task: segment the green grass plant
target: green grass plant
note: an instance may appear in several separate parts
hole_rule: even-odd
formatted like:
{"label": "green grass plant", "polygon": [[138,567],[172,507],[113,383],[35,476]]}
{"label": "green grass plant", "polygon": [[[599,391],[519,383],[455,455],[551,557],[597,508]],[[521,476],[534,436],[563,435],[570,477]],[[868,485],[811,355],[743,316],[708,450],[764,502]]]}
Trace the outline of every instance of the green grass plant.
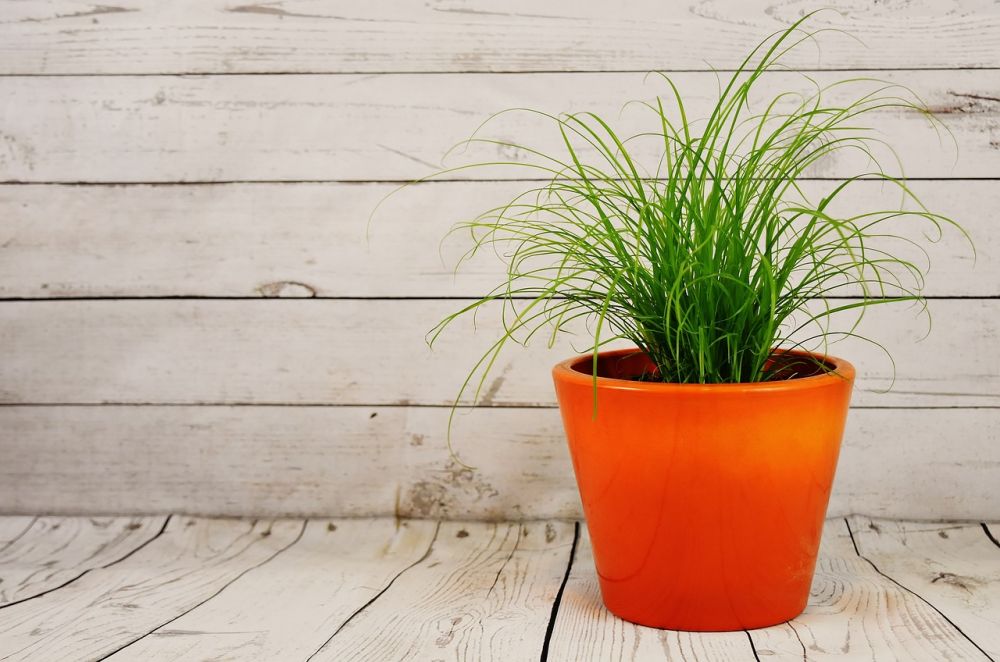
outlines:
{"label": "green grass plant", "polygon": [[[592,112],[555,115],[527,109],[507,110],[490,119],[462,146],[483,145],[521,156],[517,160],[461,165],[436,175],[484,166],[510,165],[538,181],[508,202],[456,225],[454,231],[468,234],[471,244],[466,260],[490,247],[507,263],[506,276],[495,289],[445,318],[428,336],[432,343],[452,322],[487,305],[503,306],[503,332],[470,371],[456,403],[473,388],[477,396],[503,348],[513,342],[524,344],[541,335],[551,344],[561,333],[585,323],[594,353],[607,343],[627,339],[656,363],[655,380],[688,384],[752,382],[781,378],[770,361],[776,349],[805,347],[823,352],[830,341],[859,335],[858,323],[871,306],[914,302],[921,306],[927,252],[909,229],[917,222],[926,241],[937,241],[953,221],[926,208],[909,187],[892,147],[864,123],[873,112],[920,113],[938,130],[941,126],[915,94],[900,85],[868,78],[848,78],[823,86],[801,73],[807,91],[783,91],[760,103],[751,94],[789,51],[819,37],[801,27],[807,17],[760,43],[734,72],[720,79],[718,99],[707,119],[690,119],[679,88],[669,75],[655,74],[664,93],[651,100],[629,102],[622,111],[646,113],[647,130],[621,137],[607,120]],[[563,147],[558,153],[482,135],[496,118],[510,112],[526,113],[550,125]],[[801,184],[813,166],[836,155],[860,155],[865,166],[852,176],[831,183],[820,197],[806,195]],[[899,206],[837,214],[833,202],[850,194],[861,179],[874,179],[898,192]]]}

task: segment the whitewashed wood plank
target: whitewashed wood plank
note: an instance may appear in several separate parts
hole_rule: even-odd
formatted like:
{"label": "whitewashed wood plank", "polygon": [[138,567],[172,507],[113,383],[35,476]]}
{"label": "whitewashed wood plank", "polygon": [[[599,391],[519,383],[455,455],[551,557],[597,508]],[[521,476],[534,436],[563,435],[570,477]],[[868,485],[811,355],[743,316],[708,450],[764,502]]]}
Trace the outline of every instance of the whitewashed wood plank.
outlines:
{"label": "whitewashed wood plank", "polygon": [[1000,463],[995,440],[1000,439],[1000,409],[904,409],[900,410],[851,410],[839,464],[835,492],[831,500],[831,514],[868,513],[874,516],[908,519],[965,519],[988,515],[1000,502],[995,485]]}
{"label": "whitewashed wood plank", "polygon": [[936,524],[903,522],[858,516],[848,518],[857,547],[862,557],[868,560],[882,573],[931,604],[989,655],[995,659],[1000,658],[1000,550],[988,537],[980,524]]}
{"label": "whitewashed wood plank", "polygon": [[354,516],[377,515],[449,519],[566,518],[579,516],[579,501],[556,410],[485,410],[457,417],[454,442],[463,460],[477,468],[472,472],[449,459],[446,444],[447,409],[413,407],[0,407],[0,448],[6,462],[0,463],[0,501],[9,512],[137,512],[182,512],[241,515],[269,513]]}
{"label": "whitewashed wood plank", "polygon": [[[433,350],[427,347],[424,334],[443,317],[465,305],[462,301],[310,300],[276,299],[267,301],[240,300],[20,301],[0,305],[0,343],[9,352],[0,369],[0,403],[409,404],[451,404],[471,367],[492,344],[501,330],[499,303],[480,311],[475,326],[469,315],[440,337]],[[861,406],[984,406],[1000,404],[1000,346],[996,321],[1000,316],[1000,300],[931,300],[929,309],[936,324],[928,334],[928,321],[918,308],[906,305],[882,306],[867,313],[858,332],[881,342],[891,352],[896,365],[894,385],[892,362],[877,346],[853,337],[829,346],[831,352],[849,359],[859,369],[853,404]],[[539,336],[525,349],[513,343],[503,351],[479,397],[483,405],[551,405],[555,402],[549,366],[586,349],[588,341],[582,320],[575,335],[562,335],[551,351]],[[854,318],[841,318],[848,329]]]}
{"label": "whitewashed wood plank", "polygon": [[945,3],[866,4],[846,0],[681,2],[665,4],[644,0],[617,5],[612,13],[601,3],[560,0],[540,6],[527,0],[505,3],[501,8],[484,0],[441,0],[430,3],[364,3],[293,0],[239,4],[218,0],[164,4],[146,0],[123,0],[113,5],[38,0],[5,4],[0,32],[0,73],[83,73],[387,71],[502,71],[631,69],[733,67],[760,38],[786,26],[807,12],[829,6],[840,10],[815,17],[813,27],[847,30],[864,40],[864,47],[844,37],[824,39],[821,54],[809,47],[789,62],[799,66],[842,68],[875,67],[1000,67],[999,16],[995,4],[967,0]]}
{"label": "whitewashed wood plank", "polygon": [[[0,408],[0,454],[0,501],[9,512],[105,513],[186,512],[233,515],[392,515],[454,519],[580,518],[581,510],[558,412],[551,409],[484,409],[458,415],[452,441],[461,458],[476,470],[464,469],[449,458],[445,437],[448,409],[412,407],[4,407]],[[830,507],[831,516],[863,511],[886,518],[1000,518],[1000,502],[995,485],[1000,459],[1000,409],[852,409]]]}
{"label": "whitewashed wood plank", "polygon": [[[621,115],[622,102],[668,93],[665,83],[638,73],[615,74],[475,74],[346,76],[72,77],[0,77],[0,97],[10,101],[0,108],[4,147],[0,154],[0,181],[55,182],[116,182],[346,180],[405,180],[428,175],[438,168],[445,150],[469,135],[491,114],[509,107],[528,107],[550,112],[595,110],[613,119],[623,136],[650,129],[649,113],[637,107]],[[909,87],[946,120],[959,149],[958,161],[948,138],[939,138],[921,113],[887,109],[869,117],[871,127],[896,147],[909,177],[1000,177],[999,70],[868,72]],[[564,149],[558,130],[536,115],[519,113],[503,115],[488,132],[491,137],[511,139],[562,154]],[[684,91],[690,118],[707,116],[719,85],[714,73],[677,73],[675,82]],[[810,175],[832,177],[869,171],[870,163],[846,153],[816,164]],[[763,110],[767,96],[790,87],[806,92],[814,85],[796,73],[776,72],[763,83],[753,105]],[[449,164],[525,156],[490,145],[455,157]],[[466,179],[526,177],[525,169],[506,167],[455,173]],[[654,172],[662,147],[651,141],[635,155]],[[820,85],[867,72],[815,74]],[[829,101],[845,102],[846,88],[838,88]]]}
{"label": "whitewashed wood plank", "polygon": [[[10,185],[0,188],[0,296],[15,298],[150,296],[472,296],[489,291],[502,280],[503,264],[488,250],[454,273],[454,267],[468,246],[462,234],[441,243],[453,223],[508,200],[533,185],[520,182],[443,182],[410,187],[387,199],[369,228],[367,218],[381,199],[398,187],[393,184],[258,184],[135,186]],[[1000,187],[991,181],[948,180],[910,183],[927,206],[964,224],[976,242],[977,259],[957,231],[930,247],[931,265],[925,294],[935,296],[1000,296],[1000,234],[993,231],[994,218],[1000,211]],[[898,198],[875,182],[859,182],[845,199],[844,212],[898,205]],[[811,195],[821,195],[838,182],[807,181],[803,188]],[[904,235],[918,239],[927,228],[914,226]]]}
{"label": "whitewashed wood plank", "polygon": [[127,645],[209,599],[242,574],[264,563],[294,542],[305,525],[300,521],[257,521],[197,520],[174,516],[163,535],[125,560],[94,571],[58,590],[0,610],[0,655],[6,660],[73,660],[101,658]]}
{"label": "whitewashed wood plank", "polygon": [[835,519],[826,521],[810,602],[804,613],[786,625],[751,631],[758,653],[771,652],[779,659],[838,660],[846,659],[897,660],[988,660],[983,652],[938,612],[918,597],[881,575],[867,562],[857,555],[845,521]]}
{"label": "whitewashed wood plank", "polygon": [[319,648],[360,609],[391,585],[396,578],[427,555],[438,527],[433,521],[362,520],[310,520],[301,540],[271,562],[246,574],[212,599],[111,657],[110,660],[193,660],[224,659],[255,660],[306,659]]}
{"label": "whitewashed wood plank", "polygon": [[158,535],[166,521],[166,517],[114,517],[84,518],[40,517],[34,519],[29,529],[0,551],[0,606],[23,601],[59,587],[103,566],[116,563],[125,556],[133,553]]}
{"label": "whitewashed wood plank", "polygon": [[355,617],[310,659],[317,661],[470,659],[478,660],[536,660],[541,652],[551,608],[569,560],[575,525],[565,522],[501,523],[497,524],[444,522],[427,557],[401,576],[384,594]]}
{"label": "whitewashed wood plank", "polygon": [[577,662],[581,660],[611,660],[645,662],[674,660],[695,661],[701,660],[726,661],[743,661],[754,658],[754,651],[746,632],[694,633],[650,628],[634,624],[614,616],[603,605],[595,572],[589,536],[584,526],[575,558],[560,604],[551,638],[548,659],[554,662]]}

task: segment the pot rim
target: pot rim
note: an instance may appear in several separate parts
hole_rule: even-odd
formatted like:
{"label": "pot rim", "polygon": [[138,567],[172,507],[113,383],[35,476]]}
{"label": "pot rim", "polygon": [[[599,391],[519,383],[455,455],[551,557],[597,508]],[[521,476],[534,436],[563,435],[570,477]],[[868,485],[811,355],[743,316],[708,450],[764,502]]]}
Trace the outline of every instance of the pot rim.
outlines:
{"label": "pot rim", "polygon": [[[815,358],[834,367],[832,371],[817,375],[777,381],[703,384],[655,382],[643,382],[632,380],[598,376],[595,380],[591,372],[581,372],[573,367],[593,360],[593,353],[578,355],[557,363],[552,370],[553,378],[559,381],[585,385],[592,388],[596,384],[598,388],[622,391],[712,393],[723,392],[773,392],[792,391],[829,386],[832,382],[855,381],[855,368],[851,363],[838,357],[807,351],[778,349],[773,353]],[[607,358],[629,355],[639,352],[638,348],[598,351],[598,357]]]}

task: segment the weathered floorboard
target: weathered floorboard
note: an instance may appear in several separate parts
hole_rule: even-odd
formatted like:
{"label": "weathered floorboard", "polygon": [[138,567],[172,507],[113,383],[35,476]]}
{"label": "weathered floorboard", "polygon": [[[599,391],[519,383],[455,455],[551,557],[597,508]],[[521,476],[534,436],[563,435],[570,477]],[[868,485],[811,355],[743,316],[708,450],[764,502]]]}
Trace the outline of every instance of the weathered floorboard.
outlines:
{"label": "weathered floorboard", "polygon": [[984,660],[988,659],[976,645],[966,637],[932,606],[877,572],[871,565],[857,554],[845,521],[833,519],[826,522],[810,602],[805,612],[785,626],[751,631],[751,636],[759,653],[766,651],[777,653],[779,659],[837,660],[850,659],[891,660]]}
{"label": "weathered floorboard", "polygon": [[811,27],[844,29],[862,39],[864,46],[844,37],[823,39],[821,52],[807,46],[788,62],[797,66],[837,68],[890,67],[1000,67],[1000,14],[994,5],[973,0],[921,3],[854,3],[843,0],[725,0],[661,3],[651,0],[632,1],[609,13],[605,5],[559,0],[542,5],[526,0],[505,3],[500,7],[486,0],[439,0],[427,3],[362,3],[346,1],[292,0],[240,4],[214,0],[183,3],[181,12],[175,4],[143,0],[122,0],[114,5],[34,0],[6,4],[0,28],[0,73],[134,73],[379,71],[500,71],[587,70],[734,67],[758,40],[817,8],[839,8],[814,17]]}
{"label": "weathered floorboard", "polygon": [[159,533],[165,523],[165,517],[66,518],[62,517],[41,517],[32,519],[30,526],[21,535],[0,547],[0,606],[27,600],[58,587],[96,569],[115,563],[145,545]]}
{"label": "weathered floorboard", "polygon": [[[423,335],[442,318],[464,305],[462,301],[310,300],[276,299],[267,301],[243,300],[17,301],[0,304],[0,342],[7,352],[0,375],[0,402],[8,404],[97,403],[451,405],[466,375],[501,332],[500,303],[481,309],[475,321],[468,315],[445,332],[431,351]],[[892,354],[896,367],[878,346],[854,337],[830,345],[830,353],[848,358],[859,370],[852,404],[859,406],[988,406],[1000,404],[999,300],[930,300],[931,319],[937,322],[928,334],[928,320],[918,307],[907,305],[881,306],[866,313],[858,332],[882,343]],[[478,401],[485,405],[552,405],[555,401],[548,366],[586,349],[588,338],[581,320],[574,335],[562,334],[551,351],[541,333],[524,349],[511,342],[500,355]],[[855,320],[850,311],[839,319],[846,326]]]}
{"label": "weathered floorboard", "polygon": [[848,518],[859,553],[883,574],[930,603],[994,659],[1000,658],[1000,550],[988,537],[980,524],[920,524],[855,516]]}
{"label": "weathered floorboard", "polygon": [[573,523],[546,522],[495,524],[443,522],[427,557],[402,575],[382,596],[355,617],[310,659],[317,662],[326,661],[467,659],[472,660],[536,660],[543,644],[550,612],[567,565],[574,535]]}
{"label": "weathered floorboard", "polygon": [[[660,125],[637,105],[621,114],[624,101],[669,94],[667,84],[639,73],[611,74],[485,74],[300,76],[116,77],[0,77],[0,124],[3,128],[0,181],[47,182],[157,182],[343,180],[411,180],[436,171],[447,148],[471,135],[487,117],[508,107],[528,107],[552,113],[591,110],[603,113],[625,137]],[[863,122],[895,147],[909,177],[929,178],[980,178],[1000,176],[1000,69],[984,71],[852,72],[851,76],[875,75],[910,88],[946,121],[951,135],[936,133],[922,112],[888,108],[870,115]],[[513,113],[500,116],[483,135],[518,142],[562,155],[565,148],[553,123],[533,114]],[[707,117],[717,93],[717,76],[704,72],[675,74],[691,118]],[[778,72],[762,80],[751,107],[763,110],[770,95],[790,88],[807,94],[815,85],[798,73]],[[819,162],[806,174],[825,177],[850,176],[873,169],[867,159],[849,151]],[[448,165],[504,159],[524,160],[525,153],[505,147],[484,145],[453,156]],[[452,177],[469,179],[530,177],[525,168],[497,167],[453,173]],[[634,157],[654,173],[663,146],[653,139],[635,145]],[[871,91],[873,84],[851,91],[837,87],[828,100],[835,104]],[[814,75],[819,85],[841,80],[845,75],[819,72]],[[893,155],[876,148],[892,172]]]}
{"label": "weathered floorboard", "polygon": [[311,520],[300,540],[265,566],[250,572],[228,586],[222,593],[111,657],[110,660],[191,660],[226,659],[253,660],[304,660],[316,651],[358,611],[388,588],[399,575],[426,556],[436,532],[436,523],[428,521],[360,520]]}
{"label": "weathered floorboard", "polygon": [[104,566],[57,590],[20,603],[0,608],[0,660],[73,660],[101,658],[135,641],[209,599],[247,571],[264,563],[296,540],[305,525],[300,521],[257,521],[196,520],[183,517],[174,517],[163,534],[150,544],[120,562]]}
{"label": "weathered floorboard", "polygon": [[820,560],[809,606],[803,614],[789,623],[749,632],[700,634],[665,631],[633,625],[611,615],[599,602],[599,592],[588,541],[583,539],[561,604],[552,639],[551,660],[621,659],[626,660],[744,660],[751,656],[783,660],[806,659],[811,660],[844,659],[845,654],[857,659],[960,660],[987,659],[980,650],[932,607],[876,572],[856,553],[843,520],[829,520],[825,528]]}
{"label": "weathered floorboard", "polygon": [[[204,660],[209,659],[274,660],[539,660],[582,662],[612,659],[638,662],[770,659],[779,662],[855,659],[890,660],[986,660],[1000,622],[993,596],[1000,581],[995,571],[999,552],[979,525],[913,523],[852,517],[855,534],[844,519],[827,520],[809,607],[789,623],[747,632],[693,633],[649,629],[616,619],[601,604],[586,528],[568,521],[485,523],[384,519],[257,522],[192,520],[175,514],[167,531],[123,560],[25,603],[0,608],[0,659]],[[64,565],[78,553],[81,537],[55,551],[52,560]],[[0,518],[0,531],[23,524],[18,518]],[[59,537],[59,530],[49,527],[37,535]],[[968,574],[939,572],[948,567]]]}
{"label": "weathered floorboard", "polygon": [[[504,264],[488,249],[462,267],[456,279],[454,267],[469,245],[466,234],[460,233],[441,243],[452,224],[496,205],[537,184],[502,182],[440,182],[412,186],[386,199],[369,227],[368,218],[380,200],[399,187],[394,184],[350,184],[346,183],[92,186],[36,185],[0,187],[0,298],[207,296],[238,297],[286,297],[473,296],[485,294],[503,280]],[[1000,234],[992,230],[1000,209],[1000,187],[994,181],[948,180],[909,183],[928,207],[963,224],[976,243],[976,258],[957,230],[946,231],[942,241],[928,247],[931,259],[925,294],[932,296],[1000,296]],[[838,208],[830,206],[829,213],[849,212],[898,206],[900,197],[876,181],[855,183]],[[918,240],[931,228],[915,221],[892,228]],[[838,185],[836,181],[806,181],[802,189],[816,197]]]}
{"label": "weathered floorboard", "polygon": [[617,618],[603,606],[594,567],[590,540],[584,528],[561,601],[550,643],[548,660],[552,662],[578,662],[584,660],[610,660],[644,662],[676,660],[690,661],[709,660],[743,662],[755,656],[746,632],[703,633],[680,632],[643,627]]}
{"label": "weathered floorboard", "polygon": [[[558,413],[555,409],[492,408],[458,414],[452,441],[462,460],[477,468],[465,469],[448,457],[446,441],[448,408],[408,407],[30,407],[0,407],[0,457],[0,501],[7,512],[107,513],[180,512],[237,515],[393,516],[502,520],[506,518],[579,518],[580,505]],[[996,496],[996,477],[1000,462],[1000,409],[854,409],[850,414],[829,514],[860,512],[896,518],[1000,518]]]}

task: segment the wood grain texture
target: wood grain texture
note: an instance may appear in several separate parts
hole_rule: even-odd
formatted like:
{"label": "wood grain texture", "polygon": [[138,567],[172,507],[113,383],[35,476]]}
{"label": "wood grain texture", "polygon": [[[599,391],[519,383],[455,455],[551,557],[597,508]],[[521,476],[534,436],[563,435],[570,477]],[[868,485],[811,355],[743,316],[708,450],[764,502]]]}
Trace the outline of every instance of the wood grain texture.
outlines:
{"label": "wood grain texture", "polygon": [[699,660],[742,661],[755,658],[754,649],[745,632],[695,633],[648,628],[625,621],[611,614],[602,603],[594,565],[591,543],[584,527],[552,632],[548,660],[552,662],[578,662],[582,660],[610,660],[642,662],[677,660],[692,662]]}
{"label": "wood grain texture", "polygon": [[364,520],[310,521],[301,539],[269,563],[250,572],[228,586],[224,592],[111,657],[115,662],[127,660],[188,660],[229,659],[269,661],[285,659],[304,660],[316,651],[358,611],[388,588],[398,576],[426,556],[438,528],[433,521]]}
{"label": "wood grain texture", "polygon": [[[0,186],[0,298],[206,296],[243,297],[281,297],[476,296],[489,291],[502,280],[505,265],[488,250],[464,265],[456,276],[453,268],[469,245],[461,234],[442,242],[453,223],[506,201],[535,184],[520,182],[442,182],[413,186],[387,199],[369,227],[369,215],[379,202],[398,187],[392,184],[266,184],[91,186]],[[910,183],[928,207],[963,224],[976,242],[976,257],[956,230],[946,234],[941,242],[930,246],[930,269],[925,294],[932,296],[1000,296],[1000,234],[992,230],[1000,207],[1000,186],[991,181],[947,180]],[[859,182],[834,212],[849,213],[898,205],[898,198],[875,182]],[[838,182],[808,181],[802,187],[812,196],[822,195]],[[906,237],[922,240],[926,227],[916,224],[899,227]]]}
{"label": "wood grain texture", "polygon": [[0,518],[0,551],[4,550],[14,543],[30,531],[37,518],[36,516],[6,516]]}
{"label": "wood grain texture", "polygon": [[[642,76],[650,69],[672,69],[692,115],[704,115],[718,86],[710,67],[732,68],[752,43],[826,3],[819,0],[703,0],[669,4],[633,0],[612,10],[596,2],[507,3],[500,9],[481,0],[436,0],[422,4],[303,0],[157,3],[146,0],[96,4],[72,0],[24,0],[0,6],[0,258],[0,298],[213,297],[422,297],[430,301],[78,301],[0,302],[0,406],[0,458],[0,509],[19,513],[84,512],[335,513],[506,518],[579,512],[554,410],[551,387],[545,367],[575,350],[567,340],[549,354],[539,346],[504,356],[483,392],[483,405],[522,407],[462,417],[460,441],[486,438],[490,449],[473,451],[484,473],[466,472],[443,452],[444,409],[499,324],[494,312],[449,333],[433,354],[423,344],[423,333],[457,305],[439,298],[476,296],[497,281],[497,263],[477,259],[458,281],[448,271],[461,246],[437,243],[448,224],[524,183],[459,181],[415,187],[387,203],[364,246],[366,215],[393,184],[433,172],[447,147],[468,136],[491,112],[517,105],[550,111],[597,110],[629,134],[639,125],[633,113],[619,117],[620,102],[665,91]],[[869,73],[909,87],[922,97],[954,136],[935,134],[917,112],[885,111],[871,118],[874,129],[894,144],[927,204],[967,224],[980,250],[977,266],[954,235],[933,249],[928,295],[968,298],[934,301],[935,329],[920,343],[927,325],[905,309],[874,311],[863,330],[889,347],[900,367],[892,394],[874,393],[889,385],[892,367],[876,347],[854,340],[834,347],[862,369],[854,404],[894,409],[855,411],[834,507],[840,511],[917,517],[999,515],[995,483],[1000,395],[1000,234],[993,229],[1000,202],[1000,6],[987,0],[837,1],[812,24],[854,32],[868,47],[832,32],[787,60],[822,83]],[[558,134],[523,116],[509,115],[494,124],[492,135],[558,149]],[[860,164],[845,156],[816,164],[806,185],[820,190]],[[0,530],[0,554],[17,547],[38,522],[23,520]],[[522,151],[490,147],[450,160],[523,159]],[[519,168],[455,173],[457,178],[499,180],[525,175]],[[796,73],[770,77],[760,92],[807,85]],[[868,205],[882,194],[864,183],[850,201]],[[141,404],[137,407],[58,407],[67,404]],[[511,443],[526,461],[510,462]]]}
{"label": "wood grain texture", "polygon": [[0,606],[21,602],[55,589],[92,571],[117,562],[153,539],[160,531],[165,523],[165,516],[150,517],[80,518],[46,517],[33,518],[30,526],[19,536],[0,549]]}
{"label": "wood grain texture", "polygon": [[[205,521],[173,515],[168,530],[124,560],[94,572],[89,587],[85,578],[21,605],[0,608],[0,654],[6,659],[204,660],[208,659],[391,660],[538,660],[582,662],[610,659],[643,662],[681,660],[688,662],[763,659],[780,662],[855,659],[890,660],[987,660],[988,651],[981,642],[994,641],[998,616],[994,604],[997,553],[979,526],[979,539],[967,524],[899,522],[858,517],[827,520],[811,597],[806,612],[788,623],[748,632],[688,633],[643,628],[613,617],[601,604],[587,531],[565,521],[476,523],[375,519],[298,522]],[[25,635],[22,610],[29,605],[50,618]],[[61,545],[52,558],[64,566],[76,552],[77,544]],[[906,582],[929,578],[926,592],[915,592]],[[68,529],[87,530],[87,521],[63,520]],[[0,518],[0,531],[22,524],[15,518]],[[902,581],[872,562],[872,558],[900,573]],[[39,532],[38,539],[61,534],[50,526]],[[945,567],[972,571],[967,575],[941,573]]]}
{"label": "wood grain texture", "polygon": [[833,519],[826,522],[809,604],[804,613],[784,626],[751,631],[751,636],[760,655],[770,653],[780,659],[837,660],[847,659],[964,660],[988,660],[982,651],[956,628],[933,606],[879,573],[866,561],[857,554],[845,521]]}
{"label": "wood grain texture", "polygon": [[[623,102],[667,93],[666,84],[638,73],[611,74],[466,74],[414,75],[140,77],[0,77],[0,97],[10,101],[1,107],[0,181],[49,182],[172,182],[179,181],[406,180],[426,176],[438,169],[446,149],[469,136],[490,115],[505,108],[526,107],[554,113],[593,109],[613,119],[617,130],[627,136],[659,124],[638,106],[621,115]],[[1000,177],[1000,70],[981,71],[852,72],[851,76],[874,75],[909,87],[946,121],[958,149],[958,160],[949,136],[936,134],[922,113],[889,109],[872,115],[864,121],[895,147],[911,178]],[[535,115],[515,112],[498,118],[486,135],[519,142],[560,154],[565,150],[556,127]],[[717,77],[713,73],[678,73],[675,78],[691,118],[707,116],[717,93]],[[797,73],[777,72],[765,79],[751,103],[762,111],[769,96],[780,90],[809,91],[814,84]],[[849,152],[819,162],[809,172],[810,176],[835,177],[870,171],[868,160]],[[522,152],[492,145],[457,155],[448,165],[502,159],[524,160]],[[526,177],[524,168],[496,167],[453,174],[467,179]],[[636,148],[635,157],[653,172],[663,147],[652,141]],[[864,84],[861,91],[838,87],[828,101],[839,104],[874,87]],[[843,79],[845,75],[819,72],[814,77],[820,85]]]}
{"label": "wood grain texture", "polygon": [[302,531],[303,523],[296,521],[256,521],[197,520],[176,516],[170,522],[165,532],[152,543],[120,562],[97,569],[58,590],[0,610],[0,658],[7,660],[73,660],[101,658],[126,646],[212,597],[245,572],[264,563],[292,543]]}
{"label": "wood grain texture", "polygon": [[[130,407],[0,407],[0,456],[0,502],[6,512],[118,513],[177,512],[237,515],[394,515],[443,519],[579,518],[581,510],[558,412],[553,409],[484,409],[458,415],[452,441],[462,460],[477,468],[466,470],[449,458],[445,439],[447,408],[381,407]],[[1000,409],[859,409],[851,411],[830,508],[831,516],[858,512],[897,518],[1000,518],[995,486],[1000,460]]]}
{"label": "wood grain texture", "polygon": [[[501,328],[499,303],[480,311],[474,327],[471,315],[454,324],[430,350],[423,335],[438,321],[464,304],[456,301],[312,300],[277,299],[268,301],[135,300],[125,301],[46,301],[8,302],[0,306],[0,341],[9,353],[0,369],[0,403],[299,404],[452,404],[469,370],[494,341]],[[868,311],[858,332],[881,342],[892,354],[896,368],[880,347],[853,337],[831,345],[830,353],[849,358],[859,371],[853,401],[854,406],[987,406],[1000,404],[999,300],[933,300],[929,307],[933,328],[918,308],[907,305],[885,306]],[[483,405],[554,405],[549,365],[587,349],[587,332],[581,320],[574,335],[562,335],[551,351],[541,337],[524,349],[514,343],[502,352],[478,400]],[[849,325],[855,318],[843,316],[840,323]]]}
{"label": "wood grain texture", "polygon": [[427,557],[402,575],[379,599],[364,609],[311,658],[317,662],[327,661],[469,659],[474,660],[534,660],[541,650],[552,605],[569,560],[574,533],[573,523],[546,522],[497,524],[442,522],[438,536]]}
{"label": "wood grain texture", "polygon": [[1000,658],[1000,549],[990,540],[980,524],[962,524],[948,525],[920,524],[856,516],[847,518],[860,554],[883,574],[930,603],[995,660]]}
{"label": "wood grain texture", "polygon": [[823,39],[822,55],[810,47],[789,62],[797,66],[841,68],[889,67],[1000,67],[999,14],[994,4],[976,0],[951,0],[947,2],[868,3],[851,0],[710,1],[661,4],[651,0],[636,0],[616,6],[613,13],[596,3],[548,2],[542,7],[525,0],[496,5],[483,0],[440,0],[417,4],[356,3],[347,1],[287,0],[276,2],[227,3],[220,0],[165,5],[148,0],[121,0],[113,5],[96,5],[68,0],[34,1],[5,5],[0,26],[0,73],[134,73],[358,71],[498,71],[589,70],[733,67],[762,36],[781,29],[809,11],[829,6],[838,9],[815,17],[812,27],[848,30],[864,41],[864,47],[844,37]]}

